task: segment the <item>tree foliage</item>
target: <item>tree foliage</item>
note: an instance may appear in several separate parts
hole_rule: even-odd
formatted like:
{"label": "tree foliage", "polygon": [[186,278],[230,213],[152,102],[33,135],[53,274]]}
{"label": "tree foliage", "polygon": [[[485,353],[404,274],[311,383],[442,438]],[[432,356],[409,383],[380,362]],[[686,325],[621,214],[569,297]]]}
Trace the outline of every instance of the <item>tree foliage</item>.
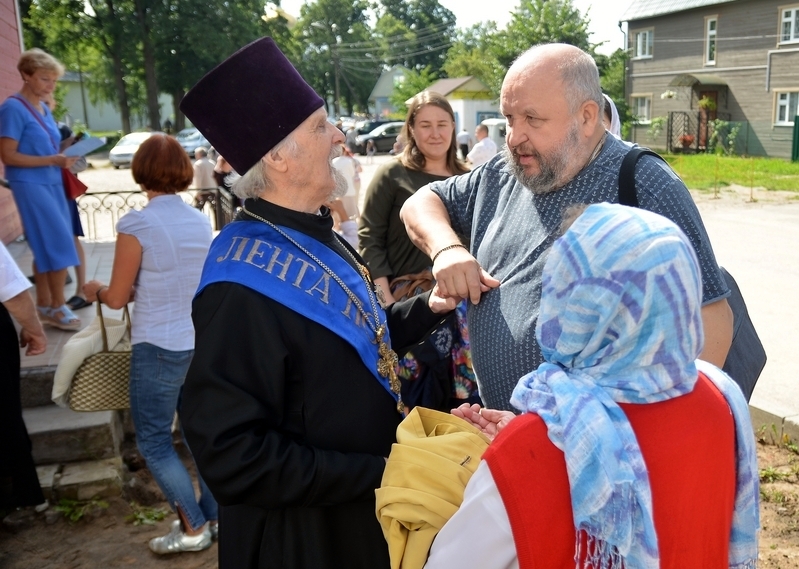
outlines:
{"label": "tree foliage", "polygon": [[435,82],[439,78],[431,68],[427,67],[420,71],[412,70],[405,71],[404,76],[404,80],[397,85],[389,100],[395,108],[404,110],[406,107],[406,101],[425,89]]}
{"label": "tree foliage", "polygon": [[573,45],[593,54],[593,47],[589,41],[588,22],[573,5],[571,0],[521,0],[519,6],[513,14],[507,28],[498,33],[493,45],[493,55],[505,69],[509,68],[515,59],[530,47],[542,43],[565,43]]}
{"label": "tree foliage", "polygon": [[198,2],[187,0],[20,0],[26,45],[41,47],[62,60],[70,70],[81,72],[91,101],[110,100],[120,109],[124,130],[130,130],[132,117],[142,118],[153,128],[160,128],[158,94],[169,93],[176,104],[171,119],[177,128],[183,127],[183,118],[176,107],[184,94],[204,74],[246,43],[265,35],[272,36],[310,85],[331,104],[331,112],[368,112],[370,94],[382,72],[399,63],[410,71],[391,99],[397,108],[404,109],[404,101],[440,77],[476,76],[498,97],[504,75],[513,61],[528,48],[539,43],[562,42],[580,47],[596,57],[604,88],[616,102],[623,121],[630,116],[624,101],[626,54],[621,50],[610,56],[597,56],[589,40],[588,19],[567,0],[521,0],[505,30],[489,21],[458,31],[454,14],[435,0],[309,0],[302,8],[296,26],[290,29],[285,18],[263,19],[263,0],[233,0]]}

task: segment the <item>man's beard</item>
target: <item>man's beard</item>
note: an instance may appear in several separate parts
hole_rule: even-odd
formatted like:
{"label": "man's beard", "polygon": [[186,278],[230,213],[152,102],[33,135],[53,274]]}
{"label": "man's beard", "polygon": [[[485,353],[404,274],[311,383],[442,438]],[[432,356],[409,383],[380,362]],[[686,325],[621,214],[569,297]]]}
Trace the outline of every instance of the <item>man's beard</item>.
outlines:
{"label": "man's beard", "polygon": [[[563,185],[561,179],[570,162],[570,154],[577,149],[579,133],[578,124],[572,124],[562,142],[546,154],[532,152],[524,145],[512,149],[506,144],[501,151],[509,168],[519,182],[536,194],[545,194],[556,190]],[[528,155],[532,154],[538,161],[540,173],[536,174],[526,174],[517,153],[520,150]]]}
{"label": "man's beard", "polygon": [[333,201],[346,195],[348,188],[348,182],[342,173],[332,165],[332,160],[342,155],[343,149],[339,146],[335,146],[331,151],[329,159],[331,175],[335,183],[335,187],[330,194],[328,201]]}

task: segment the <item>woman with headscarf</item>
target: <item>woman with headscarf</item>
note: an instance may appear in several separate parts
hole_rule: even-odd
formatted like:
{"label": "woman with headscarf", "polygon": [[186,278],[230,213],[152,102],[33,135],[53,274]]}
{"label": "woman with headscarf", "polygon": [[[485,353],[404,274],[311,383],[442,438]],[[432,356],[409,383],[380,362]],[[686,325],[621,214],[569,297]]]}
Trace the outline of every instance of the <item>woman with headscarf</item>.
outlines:
{"label": "woman with headscarf", "polygon": [[605,100],[605,104],[603,114],[603,120],[606,130],[618,138],[621,138],[621,126],[619,114],[616,106],[612,99],[606,94],[602,94]]}
{"label": "woman with headscarf", "polygon": [[[446,98],[436,92],[424,91],[411,100],[401,135],[407,144],[398,158],[383,165],[377,170],[366,191],[359,224],[359,239],[362,254],[376,283],[383,293],[388,304],[417,295],[433,288],[432,260],[412,243],[399,216],[399,212],[406,200],[426,184],[468,172],[457,156],[454,113]],[[403,401],[410,407],[420,405],[445,411],[464,402],[479,402],[475,377],[472,369],[466,322],[465,300],[428,339],[401,360],[399,374],[403,388]]]}
{"label": "woman with headscarf", "polygon": [[45,100],[55,89],[57,81],[65,71],[60,62],[40,49],[35,48],[22,53],[17,66],[23,80],[23,87],[0,105],[0,158],[5,166],[5,175],[9,182],[34,259],[37,310],[41,319],[52,326],[66,330],[75,330],[81,327],[81,322],[66,303],[64,291],[68,267],[78,265],[80,261],[75,248],[71,220],[63,185],[61,168],[70,168],[79,157],[66,157],[60,150],[60,132]]}
{"label": "woman with headscarf", "polygon": [[[647,211],[608,203],[590,205],[553,247],[544,267],[541,310],[535,333],[546,362],[520,380],[510,402],[524,414],[517,418],[510,412],[463,408],[456,412],[495,438],[465,491],[463,506],[440,531],[426,566],[431,569],[443,567],[520,568],[536,567],[623,568],[754,568],[757,560],[758,476],[752,427],[745,399],[736,384],[715,366],[695,360],[703,347],[699,266],[689,240],[671,221]],[[470,531],[475,520],[482,522],[479,531]]]}

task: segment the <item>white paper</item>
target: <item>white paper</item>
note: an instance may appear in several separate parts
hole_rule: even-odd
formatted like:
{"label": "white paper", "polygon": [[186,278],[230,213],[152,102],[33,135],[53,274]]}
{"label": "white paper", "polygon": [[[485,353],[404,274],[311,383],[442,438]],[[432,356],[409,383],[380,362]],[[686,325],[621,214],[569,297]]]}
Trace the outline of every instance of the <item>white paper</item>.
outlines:
{"label": "white paper", "polygon": [[63,151],[64,155],[69,157],[78,156],[85,156],[100,147],[106,144],[106,137],[87,137],[70,146]]}

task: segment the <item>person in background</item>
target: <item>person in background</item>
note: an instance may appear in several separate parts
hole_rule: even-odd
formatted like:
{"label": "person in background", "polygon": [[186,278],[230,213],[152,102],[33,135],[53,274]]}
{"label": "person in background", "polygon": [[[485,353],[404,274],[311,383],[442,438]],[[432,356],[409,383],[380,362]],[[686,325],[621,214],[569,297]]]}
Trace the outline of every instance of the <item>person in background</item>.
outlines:
{"label": "person in background", "polygon": [[195,161],[193,164],[193,181],[192,185],[197,191],[194,200],[194,205],[197,209],[202,210],[207,202],[213,203],[215,197],[217,184],[214,173],[215,167],[215,162],[208,157],[208,151],[203,147],[199,147],[195,149]]}
{"label": "person in background", "polygon": [[[79,260],[79,264],[74,266],[75,277],[75,294],[65,302],[73,310],[77,310],[91,306],[84,297],[83,286],[86,281],[85,254],[80,237],[84,237],[77,200],[66,197],[70,214],[70,217],[75,247]],[[61,139],[60,148],[62,152],[77,141],[73,131],[65,123],[57,122]],[[87,167],[85,157],[80,157],[70,169],[75,175]],[[51,92],[44,100],[53,113],[57,104]]]}
{"label": "person in background", "polygon": [[[375,496],[401,416],[394,372],[395,352],[416,344],[455,303],[440,304],[436,295],[423,295],[382,310],[362,258],[332,231],[333,220],[324,204],[343,194],[347,185],[330,163],[339,153],[345,136],[328,121],[323,100],[308,86],[271,38],[262,38],[240,49],[202,78],[183,98],[180,108],[242,176],[233,189],[247,198],[238,219],[224,227],[211,246],[193,307],[197,346],[186,382],[181,420],[199,468],[221,505],[219,568],[366,569],[389,567],[388,548],[375,515]],[[243,104],[228,105],[233,96]]]}
{"label": "person in background", "polygon": [[489,133],[487,125],[479,124],[475,130],[475,135],[477,142],[472,148],[472,150],[467,154],[467,158],[473,169],[485,163],[497,154],[497,147],[495,142],[488,136]]}
{"label": "person in background", "polygon": [[76,250],[70,215],[62,179],[61,168],[70,168],[79,159],[61,154],[59,131],[45,100],[55,89],[57,81],[65,71],[60,62],[40,49],[35,48],[22,53],[17,66],[23,81],[22,89],[0,105],[0,155],[22,222],[26,238],[33,253],[37,309],[41,318],[45,323],[64,330],[78,330],[82,323],[66,303],[64,291],[68,267],[79,265],[80,261]]}
{"label": "person in background", "polygon": [[748,406],[739,387],[717,367],[697,360],[703,343],[701,271],[691,242],[673,222],[646,210],[604,203],[589,206],[554,244],[543,269],[543,286],[536,336],[546,361],[517,382],[510,403],[523,414],[472,407],[452,411],[495,438],[465,490],[463,504],[436,537],[425,568],[476,567],[487,569],[550,567],[608,568],[612,567],[710,569],[756,567],[758,555],[759,483],[754,436]]}
{"label": "person in background", "polygon": [[[31,284],[17,266],[4,245],[0,240],[0,433],[0,511],[12,510],[19,507],[46,505],[31,453],[31,444],[22,415],[20,395],[20,347],[26,348],[26,356],[34,356],[44,353],[47,346],[47,339],[37,315],[33,300],[28,290]],[[11,317],[18,322],[21,328],[19,337]]]}
{"label": "person in background", "polygon": [[355,152],[356,148],[356,139],[358,135],[358,130],[353,126],[347,130],[345,137],[345,144],[350,151],[351,152]]}
{"label": "person in background", "polygon": [[145,141],[136,152],[131,164],[132,177],[147,195],[149,202],[141,211],[131,210],[120,219],[117,225],[117,239],[110,285],[94,280],[85,284],[84,291],[89,302],[99,301],[113,308],[121,308],[133,299],[135,304],[132,316],[130,386],[131,415],[134,423],[137,445],[149,469],[171,507],[178,515],[167,535],[150,540],[149,548],[158,555],[207,549],[217,532],[217,504],[204,481],[199,477],[200,499],[196,499],[191,477],[174,448],[172,434],[173,419],[180,406],[183,383],[194,352],[194,330],[191,319],[191,301],[199,283],[201,270],[212,239],[210,223],[207,217],[184,202],[176,193],[187,189],[193,178],[193,169],[187,154],[174,138],[163,134],[156,134]]}
{"label": "person in background", "polygon": [[351,151],[350,152],[344,145],[343,150],[343,154],[332,161],[333,166],[342,174],[347,183],[347,193],[339,199],[343,204],[347,214],[345,219],[356,220],[359,216],[358,203],[359,205],[360,175],[362,171],[362,167]]}
{"label": "person in background", "polygon": [[[506,143],[502,155],[468,174],[421,188],[404,204],[401,214],[411,240],[426,254],[434,256],[433,272],[442,293],[470,299],[469,318],[473,359],[481,396],[488,408],[510,410],[509,401],[516,379],[537,368],[543,359],[534,335],[539,306],[542,269],[552,243],[556,240],[562,210],[575,203],[618,202],[618,169],[632,146],[608,134],[602,122],[603,99],[594,58],[577,47],[564,44],[545,44],[531,48],[517,59],[504,78],[500,101],[501,112],[508,120]],[[641,207],[675,220],[691,241],[700,261],[704,291],[702,313],[705,329],[703,359],[722,367],[732,339],[732,313],[726,299],[729,293],[697,209],[686,187],[662,161],[645,155],[636,164],[636,187]],[[464,238],[469,248],[459,246]]]}
{"label": "person in background", "polygon": [[376,147],[374,141],[371,139],[367,141],[365,150],[367,155],[367,164],[373,164],[373,158],[376,152]]}
{"label": "person in background", "polygon": [[[379,167],[366,191],[359,229],[361,252],[388,305],[403,298],[410,298],[434,286],[430,257],[415,247],[408,237],[399,215],[400,208],[419,188],[433,181],[442,180],[467,171],[457,157],[454,127],[454,114],[447,100],[438,93],[426,91],[411,99],[402,135],[408,142],[400,157]],[[417,347],[400,362],[400,377],[403,383],[403,399],[410,408],[417,405],[448,411],[453,405],[472,400],[477,401],[477,390],[471,364],[465,315],[465,304],[461,303],[454,314],[437,329],[423,345]]]}
{"label": "person in background", "polygon": [[606,128],[610,133],[618,138],[621,138],[621,127],[620,120],[617,108],[614,102],[607,94],[603,94],[605,102],[603,113],[603,122]]}
{"label": "person in background", "polygon": [[464,125],[464,127],[458,133],[456,137],[458,148],[460,152],[461,159],[465,161],[472,145],[472,139]]}

